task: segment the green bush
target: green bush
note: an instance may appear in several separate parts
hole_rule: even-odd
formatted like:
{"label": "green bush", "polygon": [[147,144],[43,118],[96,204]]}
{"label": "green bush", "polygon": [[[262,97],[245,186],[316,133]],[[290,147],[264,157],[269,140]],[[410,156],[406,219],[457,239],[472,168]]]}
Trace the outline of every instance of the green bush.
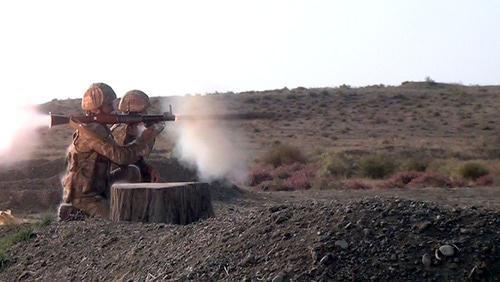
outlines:
{"label": "green bush", "polygon": [[466,163],[460,167],[459,172],[462,177],[466,179],[475,180],[482,176],[489,174],[489,170],[484,166],[478,163],[474,163],[470,162],[472,163]]}
{"label": "green bush", "polygon": [[324,155],[323,155],[321,160],[322,164],[321,173],[324,175],[335,176],[348,178],[355,174],[356,166],[355,161],[352,156],[344,153],[329,153]]}
{"label": "green bush", "polygon": [[403,162],[401,166],[401,170],[406,171],[413,171],[422,172],[426,171],[426,170],[429,165],[430,161],[426,158],[411,158],[404,161]]}
{"label": "green bush", "polygon": [[386,156],[382,155],[374,155],[370,156],[366,156],[359,160],[359,169],[361,176],[368,177],[376,179],[383,178],[393,173],[396,167],[396,165],[392,159]]}
{"label": "green bush", "polygon": [[264,163],[272,165],[276,167],[283,165],[297,163],[305,163],[306,159],[304,155],[301,150],[297,147],[291,145],[283,144],[276,144],[264,155],[263,160]]}
{"label": "green bush", "polygon": [[433,172],[447,176],[455,180],[462,178],[459,172],[459,169],[461,165],[460,161],[457,159],[451,158],[449,159],[435,159],[430,162],[428,166],[426,171],[431,172]]}

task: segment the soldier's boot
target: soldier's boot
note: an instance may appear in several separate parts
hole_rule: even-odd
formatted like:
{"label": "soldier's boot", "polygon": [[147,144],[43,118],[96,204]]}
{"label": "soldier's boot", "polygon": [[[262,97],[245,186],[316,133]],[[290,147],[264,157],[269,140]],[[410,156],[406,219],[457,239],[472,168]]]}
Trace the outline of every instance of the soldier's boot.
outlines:
{"label": "soldier's boot", "polygon": [[78,220],[82,220],[85,218],[85,214],[79,209],[70,204],[66,203],[63,203],[59,206],[58,211],[58,221],[67,221]]}
{"label": "soldier's boot", "polygon": [[104,198],[100,196],[95,196],[91,197],[88,197],[73,199],[72,205],[83,212],[86,216],[107,219],[109,219],[109,205],[108,201]]}

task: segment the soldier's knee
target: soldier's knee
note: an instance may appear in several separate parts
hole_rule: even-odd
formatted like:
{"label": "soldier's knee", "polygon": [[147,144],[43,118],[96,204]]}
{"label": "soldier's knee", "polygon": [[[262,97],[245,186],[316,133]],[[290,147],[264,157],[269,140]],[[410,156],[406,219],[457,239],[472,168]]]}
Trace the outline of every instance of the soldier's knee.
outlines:
{"label": "soldier's knee", "polygon": [[111,176],[110,177],[111,183],[121,182],[130,183],[137,183],[142,181],[141,172],[139,167],[135,165],[129,165],[125,167],[121,167],[111,172]]}
{"label": "soldier's knee", "polygon": [[127,182],[128,183],[137,183],[142,181],[141,172],[138,166],[134,165],[128,165],[126,168],[126,173],[125,173],[123,181]]}

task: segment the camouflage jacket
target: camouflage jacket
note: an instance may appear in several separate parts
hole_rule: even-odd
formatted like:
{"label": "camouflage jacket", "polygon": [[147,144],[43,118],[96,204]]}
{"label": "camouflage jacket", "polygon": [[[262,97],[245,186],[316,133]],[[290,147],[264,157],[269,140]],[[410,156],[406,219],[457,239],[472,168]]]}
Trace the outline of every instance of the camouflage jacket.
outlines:
{"label": "camouflage jacket", "polygon": [[70,122],[71,126],[75,129],[73,136],[73,140],[67,151],[67,170],[62,182],[64,189],[63,198],[64,202],[69,203],[76,198],[102,196],[108,192],[109,186],[109,175],[111,163],[121,165],[125,165],[133,163],[137,161],[143,156],[149,153],[149,146],[141,138],[125,146],[118,145],[114,140],[108,127],[97,123],[83,125]]}
{"label": "camouflage jacket", "polygon": [[[119,124],[115,124],[111,129],[112,135],[117,144],[121,145],[125,145],[135,141],[140,134],[140,130],[137,125]],[[140,169],[141,173],[141,177],[143,182],[149,182],[151,179],[150,170],[150,166],[145,160],[149,155],[153,148],[156,140],[151,140],[153,141],[148,143],[148,149],[147,153],[136,162],[134,164]]]}

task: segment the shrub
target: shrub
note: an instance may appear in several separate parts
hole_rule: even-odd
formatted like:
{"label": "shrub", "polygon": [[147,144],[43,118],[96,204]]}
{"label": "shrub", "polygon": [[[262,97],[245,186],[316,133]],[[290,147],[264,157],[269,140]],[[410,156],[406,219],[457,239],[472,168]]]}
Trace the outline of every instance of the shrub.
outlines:
{"label": "shrub", "polygon": [[331,153],[323,155],[321,159],[322,165],[321,172],[323,175],[327,175],[341,177],[346,177],[344,178],[351,177],[355,172],[356,168],[356,164],[354,159],[352,156],[345,153]]}
{"label": "shrub", "polygon": [[316,170],[314,168],[310,167],[304,167],[301,169],[296,171],[289,177],[283,181],[283,186],[287,190],[306,190],[311,188],[313,184]]}
{"label": "shrub", "polygon": [[456,186],[456,184],[449,178],[443,175],[435,173],[427,172],[426,172],[415,178],[408,183],[408,187],[414,188],[435,187],[448,187],[448,188]]}
{"label": "shrub", "polygon": [[297,171],[303,169],[304,165],[299,163],[294,163],[290,165],[283,165],[276,168],[271,172],[272,177],[275,178],[281,179],[285,179],[291,176]]}
{"label": "shrub", "polygon": [[387,188],[403,188],[414,179],[417,178],[423,174],[422,172],[410,171],[406,171],[404,172],[399,172],[393,175],[386,181],[382,184],[382,187]]}
{"label": "shrub", "polygon": [[430,162],[428,166],[426,171],[433,172],[440,174],[445,175],[454,179],[456,179],[461,178],[461,177],[458,171],[460,167],[460,161],[456,159],[438,159]]}
{"label": "shrub", "polygon": [[249,175],[248,184],[251,186],[255,186],[265,181],[272,180],[273,178],[271,174],[272,168],[271,166],[264,166],[260,165],[255,167],[250,171]]}
{"label": "shrub", "polygon": [[390,174],[394,171],[396,166],[394,162],[388,157],[383,155],[374,155],[372,156],[368,156],[361,159],[359,163],[359,169],[362,176],[368,177],[376,179],[383,178]]}
{"label": "shrub", "polygon": [[430,76],[426,76],[425,81],[426,82],[429,84],[434,84],[435,82]]}
{"label": "shrub", "polygon": [[474,183],[474,186],[492,186],[494,182],[494,181],[493,177],[489,174],[488,175],[484,175],[476,179]]}
{"label": "shrub", "polygon": [[405,170],[406,171],[411,171],[422,172],[426,171],[426,170],[429,165],[430,161],[426,158],[410,158],[408,159],[402,163],[401,169]]}
{"label": "shrub", "polygon": [[272,147],[265,155],[263,158],[264,163],[269,164],[276,167],[283,165],[297,163],[305,163],[306,159],[304,155],[300,149],[294,146],[285,144],[277,144]]}
{"label": "shrub", "polygon": [[360,190],[363,189],[369,189],[373,188],[371,185],[361,180],[357,179],[350,179],[343,182],[343,187],[344,187],[348,189]]}
{"label": "shrub", "polygon": [[479,178],[488,174],[489,174],[489,170],[485,167],[482,165],[478,163],[474,163],[470,162],[472,163],[467,163],[461,166],[459,170],[460,175],[464,178],[467,179],[471,180],[475,180]]}

